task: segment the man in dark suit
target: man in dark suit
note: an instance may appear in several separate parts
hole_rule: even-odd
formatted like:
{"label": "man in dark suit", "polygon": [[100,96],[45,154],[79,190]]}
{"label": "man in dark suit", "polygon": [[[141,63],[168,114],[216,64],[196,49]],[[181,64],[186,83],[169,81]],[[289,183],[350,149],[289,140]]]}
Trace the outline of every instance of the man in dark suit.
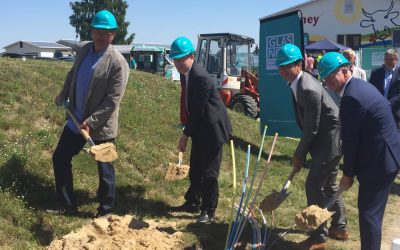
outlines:
{"label": "man in dark suit", "polygon": [[[279,72],[282,77],[287,80],[292,92],[294,108],[297,123],[303,133],[292,159],[293,170],[296,172],[300,171],[308,153],[310,153],[312,160],[311,159],[310,170],[306,182],[306,193],[308,205],[317,205],[321,207],[325,207],[328,201],[338,189],[336,179],[339,167],[339,162],[341,158],[338,146],[339,139],[338,126],[338,107],[333,100],[330,95],[324,88],[321,83],[308,73],[302,71],[302,65],[303,57],[298,47],[292,44],[285,44],[278,52],[276,61],[279,68]],[[328,235],[333,238],[343,240],[347,240],[348,236],[346,229],[347,224],[344,205],[342,199],[338,198],[332,208],[335,212],[329,232],[326,223],[322,225],[316,230],[311,233],[308,239],[293,246],[298,249],[326,249],[326,240]]]}
{"label": "man in dark suit", "polygon": [[340,116],[342,147],[344,157],[343,176],[340,182],[339,186],[346,190],[352,186],[355,175],[359,183],[358,207],[359,211],[359,221],[362,250],[379,250],[381,245],[382,221],[391,186],[400,168],[400,139],[389,103],[374,87],[362,80],[352,77],[352,73],[349,67],[349,61],[338,52],[329,52],[320,60],[320,73],[329,88],[341,95]]}
{"label": "man in dark suit", "polygon": [[179,37],[171,44],[171,50],[170,57],[174,60],[174,64],[181,76],[183,89],[182,92],[183,108],[187,116],[187,121],[179,141],[178,147],[183,153],[186,149],[188,138],[191,137],[192,143],[190,159],[190,168],[189,172],[190,186],[185,195],[186,202],[182,206],[178,206],[178,210],[190,212],[195,212],[200,205],[201,214],[197,221],[201,223],[205,223],[214,220],[216,210],[218,203],[219,190],[218,179],[222,155],[222,149],[225,142],[230,138],[232,129],[227,113],[226,109],[221,99],[215,83],[211,77],[205,69],[194,61],[194,48],[190,40],[185,37]]}
{"label": "man in dark suit", "polygon": [[398,130],[400,130],[400,71],[397,65],[398,61],[398,52],[394,49],[390,49],[385,52],[384,59],[384,64],[380,67],[372,70],[369,82],[376,87],[383,96],[389,101],[394,117]]}

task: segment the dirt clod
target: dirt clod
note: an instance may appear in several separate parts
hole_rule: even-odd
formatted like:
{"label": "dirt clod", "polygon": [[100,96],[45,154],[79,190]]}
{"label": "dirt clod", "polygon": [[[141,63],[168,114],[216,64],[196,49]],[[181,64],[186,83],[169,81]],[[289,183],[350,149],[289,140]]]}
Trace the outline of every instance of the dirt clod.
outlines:
{"label": "dirt clod", "polygon": [[190,167],[187,165],[181,165],[170,163],[169,162],[167,169],[167,171],[165,177],[166,180],[180,180],[184,179],[188,175],[189,169]]}
{"label": "dirt clod", "polygon": [[300,230],[307,231],[314,230],[318,228],[324,222],[329,219],[332,214],[327,209],[323,209],[315,205],[311,205],[299,213],[295,215],[295,222],[297,226]]}
{"label": "dirt clod", "polygon": [[92,154],[96,161],[107,162],[111,162],[117,159],[119,157],[118,156],[115,145],[112,143],[104,143],[90,147],[90,154]]}

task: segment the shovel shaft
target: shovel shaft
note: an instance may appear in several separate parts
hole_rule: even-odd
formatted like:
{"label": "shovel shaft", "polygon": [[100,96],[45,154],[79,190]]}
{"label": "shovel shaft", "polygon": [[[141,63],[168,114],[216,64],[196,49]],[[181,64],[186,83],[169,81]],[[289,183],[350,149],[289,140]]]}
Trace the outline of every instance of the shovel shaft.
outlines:
{"label": "shovel shaft", "polygon": [[86,130],[80,128],[80,125],[76,118],[70,110],[67,107],[65,108],[67,113],[71,118],[75,126],[77,127],[84,138],[86,140],[90,146],[94,146],[95,144]]}
{"label": "shovel shaft", "polygon": [[339,188],[335,193],[331,199],[330,199],[325,207],[326,208],[328,209],[331,208],[334,203],[338,198],[344,190],[342,187],[339,187]]}
{"label": "shovel shaft", "polygon": [[178,154],[178,164],[180,167],[183,161],[183,153],[181,150]]}
{"label": "shovel shaft", "polygon": [[285,194],[290,185],[296,173],[296,171],[292,170],[290,174],[285,182],[281,191],[282,195],[284,192]]}

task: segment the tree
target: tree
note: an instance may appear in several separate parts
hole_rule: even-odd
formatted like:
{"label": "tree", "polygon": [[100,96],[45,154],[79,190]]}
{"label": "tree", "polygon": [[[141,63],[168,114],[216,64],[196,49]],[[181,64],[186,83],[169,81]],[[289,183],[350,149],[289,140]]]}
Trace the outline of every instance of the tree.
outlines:
{"label": "tree", "polygon": [[76,33],[79,34],[81,41],[86,40],[91,40],[90,26],[92,19],[97,12],[101,10],[106,9],[113,13],[116,19],[118,24],[118,28],[114,39],[113,44],[128,44],[132,43],[135,34],[133,32],[126,40],[125,38],[128,32],[127,29],[130,23],[131,22],[125,21],[126,10],[129,6],[125,0],[84,0],[80,1],[70,2],[70,5],[74,13],[69,17],[70,23],[75,29]]}

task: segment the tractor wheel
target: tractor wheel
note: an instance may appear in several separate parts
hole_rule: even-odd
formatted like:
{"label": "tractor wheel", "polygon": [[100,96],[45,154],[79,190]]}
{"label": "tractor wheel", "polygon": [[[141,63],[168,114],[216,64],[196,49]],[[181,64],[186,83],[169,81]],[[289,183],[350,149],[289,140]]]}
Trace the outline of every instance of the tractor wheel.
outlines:
{"label": "tractor wheel", "polygon": [[233,99],[231,107],[234,111],[245,114],[247,116],[249,116],[253,118],[257,118],[258,114],[258,110],[256,101],[251,96],[247,95],[238,95],[233,98]]}

